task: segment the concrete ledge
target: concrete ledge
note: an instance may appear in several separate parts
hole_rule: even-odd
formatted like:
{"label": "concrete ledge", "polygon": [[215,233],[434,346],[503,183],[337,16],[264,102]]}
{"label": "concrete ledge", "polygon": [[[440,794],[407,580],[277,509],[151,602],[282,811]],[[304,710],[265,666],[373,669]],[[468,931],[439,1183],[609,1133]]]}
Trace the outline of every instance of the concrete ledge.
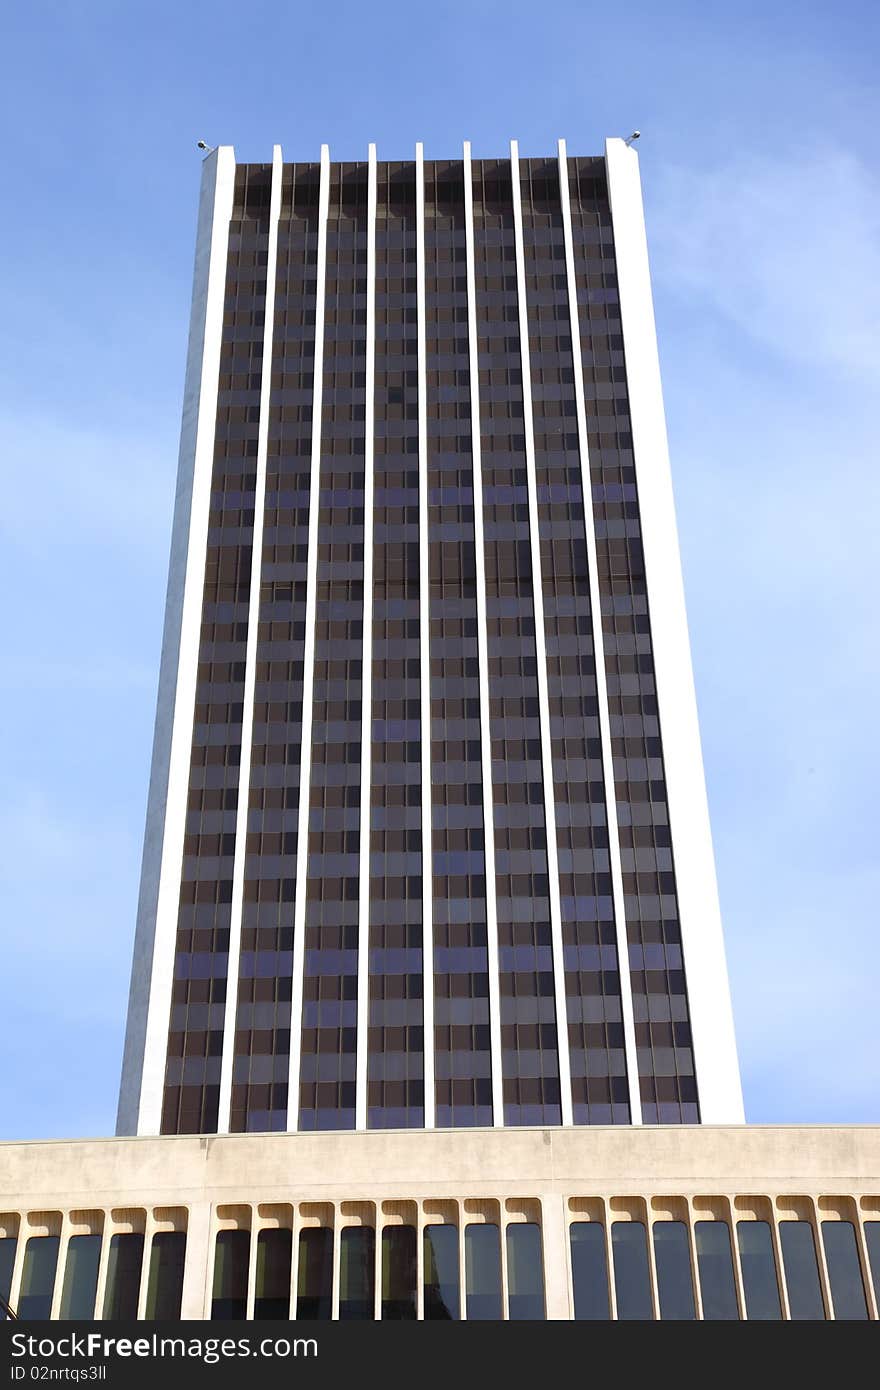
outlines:
{"label": "concrete ledge", "polygon": [[880,1192],[880,1126],[617,1127],[542,1129],[332,1132],[285,1134],[119,1138],[0,1143],[0,1202],[18,1207],[47,1203],[70,1205],[121,1202],[173,1202],[322,1198],[326,1200],[461,1195],[513,1195],[534,1191],[586,1195],[630,1190],[645,1194],[748,1191]]}

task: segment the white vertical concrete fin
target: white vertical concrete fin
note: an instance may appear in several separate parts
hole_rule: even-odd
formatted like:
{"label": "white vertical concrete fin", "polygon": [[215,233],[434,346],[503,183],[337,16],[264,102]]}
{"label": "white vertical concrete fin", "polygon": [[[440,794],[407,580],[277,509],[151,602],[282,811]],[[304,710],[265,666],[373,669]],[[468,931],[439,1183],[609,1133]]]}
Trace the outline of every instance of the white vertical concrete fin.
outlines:
{"label": "white vertical concrete fin", "polygon": [[218,1133],[228,1132],[229,1127],[239,974],[250,782],[261,583],[270,401],[271,389],[278,237],[283,163],[281,147],[276,145],[273,149],[270,201],[262,364],[256,463],[256,474],[243,703],[241,747],[233,872],[225,1015],[220,1081]]}
{"label": "white vertical concrete fin", "polygon": [[487,935],[493,1111],[493,1125],[503,1126],[503,1081],[500,1013],[500,991],[494,827],[494,811],[491,754],[484,525],[480,423],[478,338],[476,316],[475,247],[471,146],[469,140],[463,147],[469,354],[473,475],[477,624],[479,673],[482,783],[483,787]]}
{"label": "white vertical concrete fin", "polygon": [[359,874],[357,1031],[356,1042],[356,1129],[367,1129],[367,1086],[369,995],[370,836],[371,808],[373,569],[375,372],[377,156],[375,144],[370,144],[368,155],[366,305],[366,328],[363,589],[363,630]]}
{"label": "white vertical concrete fin", "polygon": [[545,830],[547,853],[552,954],[562,1124],[569,1125],[573,1122],[571,1074],[565,983],[555,798],[552,758],[544,612],[534,434],[521,184],[517,141],[511,140],[510,151],[520,343],[522,371],[525,447],[532,579]]}
{"label": "white vertical concrete fin", "polygon": [[593,510],[580,329],[573,241],[570,193],[565,140],[558,141],[559,173],[575,392],[576,415],[584,514],[597,693],[613,903],[620,981],[620,992],[631,1123],[641,1123],[641,1106],[630,975],[611,738],[595,525]]}
{"label": "white vertical concrete fin", "polygon": [[606,140],[605,157],[613,227],[635,464],[639,500],[658,703],[701,1121],[708,1124],[742,1123],[744,1113],[714,864],[670,468],[637,153],[620,139]]}
{"label": "white vertical concrete fin", "polygon": [[159,683],[131,981],[117,1123],[117,1134],[158,1134],[160,1129],[193,723],[216,414],[229,227],[234,195],[235,157],[232,146],[219,146],[203,162],[178,468]]}
{"label": "white vertical concrete fin", "polygon": [[423,995],[424,1079],[424,1125],[431,1129],[435,1122],[433,892],[431,756],[430,633],[430,594],[427,420],[425,191],[423,145],[417,142],[415,151],[416,201],[416,242],[418,419],[419,505],[420,685],[421,783]]}
{"label": "white vertical concrete fin", "polygon": [[303,671],[303,691],[295,885],[289,1080],[287,1129],[298,1129],[300,1071],[305,952],[306,886],[308,860],[309,816],[312,764],[312,741],[319,516],[327,246],[327,230],[330,184],[330,154],[328,145],[322,145],[320,157],[315,333],[307,556],[307,582]]}

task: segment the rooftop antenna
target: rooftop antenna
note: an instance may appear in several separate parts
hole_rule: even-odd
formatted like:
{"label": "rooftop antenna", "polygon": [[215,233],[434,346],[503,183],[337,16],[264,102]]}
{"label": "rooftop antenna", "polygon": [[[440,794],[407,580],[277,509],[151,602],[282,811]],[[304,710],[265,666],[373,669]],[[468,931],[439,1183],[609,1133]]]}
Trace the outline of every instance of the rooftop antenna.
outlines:
{"label": "rooftop antenna", "polygon": [[629,147],[640,138],[641,133],[639,130],[635,130],[624,142],[627,147]]}

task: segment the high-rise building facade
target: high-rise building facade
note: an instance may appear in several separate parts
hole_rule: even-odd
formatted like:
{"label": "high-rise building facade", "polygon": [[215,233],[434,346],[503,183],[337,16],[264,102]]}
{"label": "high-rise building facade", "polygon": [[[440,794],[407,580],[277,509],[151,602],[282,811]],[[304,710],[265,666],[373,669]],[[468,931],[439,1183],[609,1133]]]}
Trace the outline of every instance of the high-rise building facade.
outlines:
{"label": "high-rise building facade", "polygon": [[229,146],[204,161],[181,450],[152,776],[119,1119],[121,1134],[741,1122],[742,1106],[717,899],[667,453],[637,157],[621,140],[608,140],[604,157],[524,158],[433,160],[349,163],[303,163],[237,164]]}
{"label": "high-rise building facade", "polygon": [[436,161],[337,163],[238,165],[227,147],[205,159],[166,623],[117,1139],[0,1144],[0,1319],[202,1320],[877,1319],[880,1314],[880,1126],[743,1126],[679,563],[636,153],[614,139],[602,158],[520,159]]}

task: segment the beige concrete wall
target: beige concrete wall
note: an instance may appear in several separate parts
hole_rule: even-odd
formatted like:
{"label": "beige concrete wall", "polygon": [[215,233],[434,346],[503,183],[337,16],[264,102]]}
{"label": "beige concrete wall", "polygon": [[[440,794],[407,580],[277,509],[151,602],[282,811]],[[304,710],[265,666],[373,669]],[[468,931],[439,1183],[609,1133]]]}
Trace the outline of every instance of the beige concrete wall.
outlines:
{"label": "beige concrete wall", "polygon": [[419,1131],[123,1138],[0,1144],[0,1201],[17,1207],[39,1205],[51,1198],[58,1204],[111,1203],[136,1193],[143,1202],[319,1199],[461,1195],[517,1195],[533,1190],[586,1194],[629,1189],[639,1192],[726,1191],[750,1186],[762,1191],[807,1187],[824,1191],[867,1192],[880,1190],[880,1126],[619,1127],[604,1128]]}
{"label": "beige concrete wall", "polygon": [[[462,1227],[473,1221],[535,1221],[542,1229],[548,1317],[571,1318],[568,1224],[591,1219],[604,1225],[611,1268],[610,1227],[617,1220],[683,1220],[691,1233],[698,1219],[724,1220],[733,1229],[739,1220],[768,1220],[780,1269],[778,1221],[795,1218],[810,1221],[817,1237],[823,1220],[850,1220],[856,1231],[870,1317],[878,1315],[863,1230],[865,1221],[880,1221],[880,1127],[696,1127],[484,1130],[154,1137],[0,1144],[0,1234],[19,1235],[12,1293],[13,1305],[20,1283],[23,1251],[27,1235],[61,1234],[60,1272],[69,1235],[86,1229],[112,1232],[142,1230],[149,1241],[156,1229],[188,1230],[183,1315],[189,1318],[209,1315],[215,1232],[229,1226],[259,1229],[322,1224],[335,1229],[362,1222],[377,1228],[403,1221],[419,1228],[440,1220]],[[820,1238],[815,1240],[828,1315],[833,1309]],[[744,1311],[741,1271],[735,1257],[738,1297]],[[338,1306],[338,1241],[333,1306]],[[502,1239],[502,1282],[506,1289],[506,1264]],[[380,1278],[377,1238],[377,1309]],[[254,1297],[252,1268],[249,1307]],[[656,1274],[652,1267],[656,1315]]]}

